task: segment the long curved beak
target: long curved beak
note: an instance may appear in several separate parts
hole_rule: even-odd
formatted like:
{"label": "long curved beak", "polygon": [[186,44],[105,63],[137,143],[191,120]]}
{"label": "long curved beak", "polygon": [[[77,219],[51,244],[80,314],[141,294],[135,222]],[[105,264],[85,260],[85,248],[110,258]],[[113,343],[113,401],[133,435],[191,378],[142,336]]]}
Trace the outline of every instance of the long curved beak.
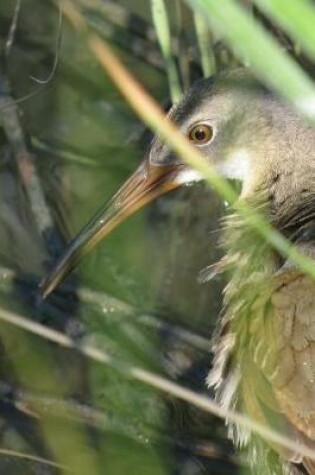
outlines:
{"label": "long curved beak", "polygon": [[87,225],[70,244],[64,254],[56,264],[49,276],[40,284],[40,294],[42,298],[46,298],[56,287],[99,242],[129,216],[157,197],[173,189],[177,188],[179,184],[176,180],[180,166],[176,165],[170,166],[155,166],[146,161],[144,161],[135,172],[118,191],[106,206]]}

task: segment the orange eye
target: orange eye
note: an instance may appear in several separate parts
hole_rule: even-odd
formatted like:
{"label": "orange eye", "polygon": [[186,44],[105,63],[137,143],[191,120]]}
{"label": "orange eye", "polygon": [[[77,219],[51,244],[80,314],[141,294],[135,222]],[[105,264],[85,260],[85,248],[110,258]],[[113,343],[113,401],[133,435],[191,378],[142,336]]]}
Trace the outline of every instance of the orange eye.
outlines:
{"label": "orange eye", "polygon": [[194,143],[200,145],[208,143],[212,138],[213,136],[213,131],[212,127],[206,124],[201,124],[197,125],[194,125],[189,132],[189,140]]}

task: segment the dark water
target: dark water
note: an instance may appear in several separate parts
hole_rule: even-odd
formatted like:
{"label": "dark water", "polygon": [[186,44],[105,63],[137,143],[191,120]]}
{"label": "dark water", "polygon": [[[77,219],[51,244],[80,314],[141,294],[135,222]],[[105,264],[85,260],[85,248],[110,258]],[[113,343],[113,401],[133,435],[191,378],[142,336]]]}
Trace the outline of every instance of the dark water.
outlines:
{"label": "dark water", "polygon": [[[82,39],[64,21],[57,71],[46,88],[29,77],[46,78],[54,61],[59,14],[45,2],[26,0],[22,2],[15,38],[9,54],[5,59],[5,42],[13,15],[13,1],[0,4],[1,40],[1,98],[18,98],[38,89],[42,92],[19,105],[15,120],[23,132],[25,149],[31,154],[25,163],[15,151],[5,126],[10,108],[1,110],[0,137],[0,286],[1,306],[101,347],[119,360],[152,370],[206,395],[205,378],[211,364],[210,339],[221,304],[222,281],[201,284],[198,280],[199,271],[217,258],[219,203],[214,194],[202,185],[182,189],[160,199],[124,223],[91,254],[67,282],[68,291],[58,291],[40,306],[36,306],[36,287],[66,243],[107,200],[137,166],[150,140],[150,134],[137,119],[97,64]],[[237,463],[226,440],[223,424],[213,417],[124,376],[107,367],[89,362],[73,351],[62,350],[4,324],[1,332],[3,361],[0,378],[0,446],[54,460],[54,453],[61,451],[75,473],[108,474],[220,474],[237,473]],[[130,38],[139,39],[139,18],[150,23],[148,2],[117,2],[133,13],[128,28],[119,27],[119,17],[106,16],[103,9],[110,3],[99,1],[89,3],[87,18],[108,36],[110,30],[116,52],[149,92],[162,104],[169,103],[166,75],[153,56],[147,60],[131,53]],[[55,469],[43,464],[0,455],[0,473],[60,473]],[[38,189],[42,192],[42,211],[34,211]],[[148,43],[148,51],[160,58],[155,43]],[[97,410],[97,417],[92,417],[92,408]],[[37,180],[34,187],[31,178],[34,174]],[[31,401],[25,410],[25,398]]]}

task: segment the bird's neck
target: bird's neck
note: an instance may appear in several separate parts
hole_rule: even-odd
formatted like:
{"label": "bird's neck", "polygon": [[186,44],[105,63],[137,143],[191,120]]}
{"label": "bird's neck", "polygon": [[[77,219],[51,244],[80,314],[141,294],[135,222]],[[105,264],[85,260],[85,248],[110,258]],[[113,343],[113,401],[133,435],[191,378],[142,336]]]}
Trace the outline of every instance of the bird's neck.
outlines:
{"label": "bird's neck", "polygon": [[[224,222],[222,238],[223,247],[226,252],[224,266],[227,270],[231,269],[233,278],[236,276],[236,280],[246,279],[250,275],[257,272],[268,273],[273,271],[274,261],[276,254],[265,240],[251,224],[250,220],[237,212],[227,216]],[[271,207],[268,198],[268,194],[266,190],[261,190],[245,202],[264,219],[267,221],[273,221]]]}
{"label": "bird's neck", "polygon": [[[232,280],[237,283],[248,280],[249,276],[253,275],[260,276],[261,283],[280,270],[286,260],[275,251],[262,235],[261,235],[250,225],[250,221],[238,213],[233,213],[226,218],[223,228],[223,246],[226,251],[226,256],[223,268],[231,271]],[[272,192],[271,186],[265,186],[246,198],[246,203],[258,213],[275,228],[303,252],[306,248],[315,243],[315,192],[307,188],[299,190],[297,194],[287,194],[285,199],[280,199],[276,191]]]}
{"label": "bird's neck", "polygon": [[251,115],[250,122],[244,125],[243,121],[239,120],[238,138],[233,141],[233,145],[227,148],[225,159],[221,165],[221,173],[228,178],[242,180],[242,198],[251,199],[263,188],[269,190],[273,208],[282,207],[286,201],[303,200],[305,193],[315,192],[315,128],[298,115],[291,107],[270,97],[256,104],[255,108],[256,112]]}
{"label": "bird's neck", "polygon": [[273,208],[271,202],[272,218],[272,223],[282,234],[294,244],[301,245],[308,243],[315,243],[315,193],[311,190],[306,189],[301,191],[297,196],[288,196],[284,202],[280,204],[275,204]]}

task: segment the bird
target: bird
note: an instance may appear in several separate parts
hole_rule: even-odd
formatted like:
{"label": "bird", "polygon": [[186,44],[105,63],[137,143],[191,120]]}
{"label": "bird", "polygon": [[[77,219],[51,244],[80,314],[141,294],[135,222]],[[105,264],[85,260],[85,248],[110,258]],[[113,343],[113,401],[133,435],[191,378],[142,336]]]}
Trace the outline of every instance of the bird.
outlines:
{"label": "bird", "polygon": [[[227,282],[224,292],[223,307],[212,342],[214,358],[207,380],[208,386],[214,389],[216,399],[223,408],[242,412],[253,420],[285,435],[296,442],[296,450],[282,447],[227,419],[228,435],[245,452],[253,474],[315,475],[315,461],[311,458],[303,455],[302,445],[315,450],[315,282],[288,258],[277,251],[249,225],[245,216],[232,209],[223,219],[219,245],[224,250],[222,259],[215,265],[217,272],[226,274]],[[315,131],[312,125],[287,101],[267,88],[245,68],[218,73],[214,76],[196,81],[176,105],[171,107],[168,116],[220,175],[239,184],[238,202],[245,202],[260,214],[299,251],[311,259],[315,259]],[[203,180],[200,173],[184,163],[159,137],[155,135],[141,164],[105,207],[88,224],[72,242],[40,287],[41,296],[45,299],[89,251],[121,222],[140,208],[159,196],[173,189]]]}

